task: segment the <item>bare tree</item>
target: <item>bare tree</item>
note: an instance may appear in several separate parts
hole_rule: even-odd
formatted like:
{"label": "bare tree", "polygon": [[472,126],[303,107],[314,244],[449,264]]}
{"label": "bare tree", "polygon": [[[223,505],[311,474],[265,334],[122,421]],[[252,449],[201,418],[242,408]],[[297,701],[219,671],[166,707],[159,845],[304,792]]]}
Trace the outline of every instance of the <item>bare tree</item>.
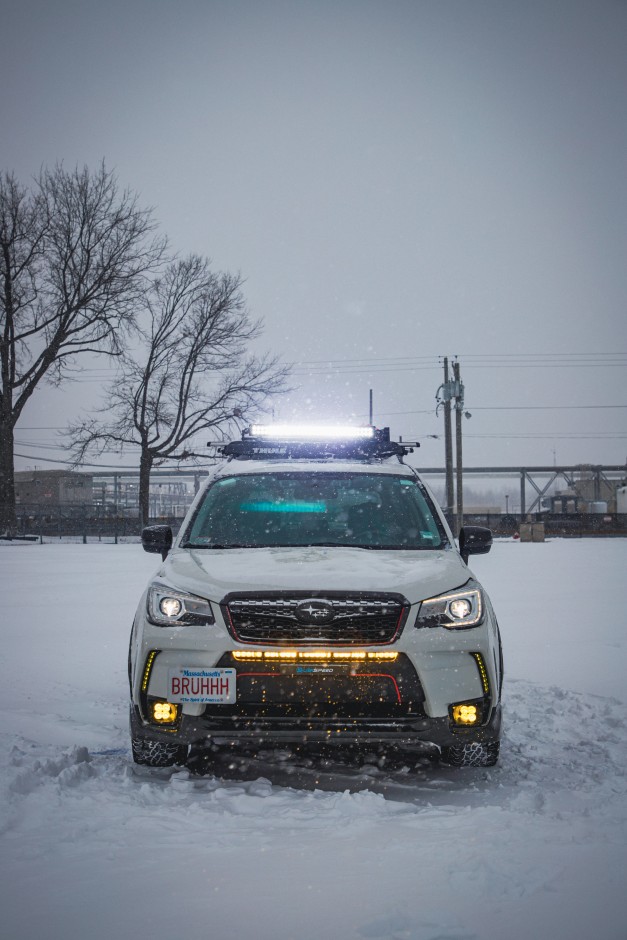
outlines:
{"label": "bare tree", "polygon": [[59,385],[77,366],[77,359],[85,353],[121,354],[124,330],[133,322],[134,312],[147,286],[146,276],[156,267],[164,249],[164,241],[153,237],[154,225],[149,211],[139,209],[136,196],[128,191],[120,191],[115,176],[102,165],[93,174],[86,168],[69,172],[59,165],[54,170],[43,170],[30,191],[21,185],[11,173],[0,177],[0,532],[15,527],[14,430],[26,403],[43,380]]}
{"label": "bare tree", "polygon": [[195,453],[193,439],[201,432],[213,431],[214,439],[222,438],[238,419],[263,408],[271,396],[284,391],[288,370],[271,357],[247,356],[247,346],[260,333],[260,323],[250,320],[241,290],[241,277],[211,271],[208,261],[194,255],[171,264],[146,297],[145,326],[139,328],[140,341],[137,353],[125,352],[119,359],[119,372],[101,412],[110,416],[108,420],[89,419],[70,428],[77,462],[83,462],[87,453],[130,447],[139,449],[140,469],[140,521],[143,526],[148,521],[150,472],[153,466],[166,459],[178,461],[207,455]]}

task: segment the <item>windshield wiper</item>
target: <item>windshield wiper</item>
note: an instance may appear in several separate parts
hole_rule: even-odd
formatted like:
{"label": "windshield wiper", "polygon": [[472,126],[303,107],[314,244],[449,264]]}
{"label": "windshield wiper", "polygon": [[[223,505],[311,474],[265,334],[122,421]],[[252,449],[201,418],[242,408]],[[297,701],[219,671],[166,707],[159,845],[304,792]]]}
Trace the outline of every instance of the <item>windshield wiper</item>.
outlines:
{"label": "windshield wiper", "polygon": [[310,547],[340,547],[370,550],[385,551],[415,551],[432,550],[436,546],[428,545],[415,545],[397,544],[391,545],[336,542],[322,542],[310,543]]}
{"label": "windshield wiper", "polygon": [[248,543],[231,543],[227,544],[215,543],[198,543],[186,542],[181,545],[181,548],[206,550],[221,549],[229,549],[248,548],[257,547]]}
{"label": "windshield wiper", "polygon": [[283,543],[231,543],[227,544],[219,543],[196,543],[188,542],[182,543],[180,547],[184,549],[207,550],[249,549],[272,548],[281,548],[285,549],[302,548],[337,547],[357,549],[372,551],[397,551],[401,550],[414,551],[432,550],[437,547],[430,545],[426,546],[390,545],[354,543],[349,543],[341,541],[327,541],[323,542]]}

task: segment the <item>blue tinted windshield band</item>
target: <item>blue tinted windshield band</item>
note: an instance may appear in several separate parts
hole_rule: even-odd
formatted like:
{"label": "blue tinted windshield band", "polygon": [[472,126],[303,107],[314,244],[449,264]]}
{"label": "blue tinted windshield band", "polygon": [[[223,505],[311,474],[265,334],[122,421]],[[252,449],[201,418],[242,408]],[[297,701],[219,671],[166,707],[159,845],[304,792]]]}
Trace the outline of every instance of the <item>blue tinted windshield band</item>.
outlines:
{"label": "blue tinted windshield band", "polygon": [[322,513],[326,512],[326,504],[322,502],[280,502],[276,503],[268,502],[244,502],[240,504],[240,511],[247,512],[264,512],[287,513]]}

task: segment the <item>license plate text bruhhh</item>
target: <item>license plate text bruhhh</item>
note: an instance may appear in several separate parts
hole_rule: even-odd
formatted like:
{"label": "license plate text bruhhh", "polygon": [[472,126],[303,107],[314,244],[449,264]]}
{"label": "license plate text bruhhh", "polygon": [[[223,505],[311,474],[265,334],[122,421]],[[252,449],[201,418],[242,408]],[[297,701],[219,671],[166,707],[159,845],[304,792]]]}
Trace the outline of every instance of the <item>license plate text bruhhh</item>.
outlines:
{"label": "license plate text bruhhh", "polygon": [[227,695],[229,691],[230,683],[228,678],[212,677],[189,677],[185,676],[179,677],[174,676],[171,681],[171,690],[173,695],[210,696],[222,696]]}
{"label": "license plate text bruhhh", "polygon": [[234,669],[228,668],[190,668],[182,667],[176,670],[171,670],[169,677],[169,700],[174,702],[187,703],[214,703],[233,704],[236,700],[236,673]]}

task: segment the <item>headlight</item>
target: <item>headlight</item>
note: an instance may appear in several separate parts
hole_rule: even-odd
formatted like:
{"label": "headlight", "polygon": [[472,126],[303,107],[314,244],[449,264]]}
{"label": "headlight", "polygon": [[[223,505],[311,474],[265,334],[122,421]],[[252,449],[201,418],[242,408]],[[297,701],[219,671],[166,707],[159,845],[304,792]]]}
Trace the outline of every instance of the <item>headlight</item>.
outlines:
{"label": "headlight", "polygon": [[452,593],[425,600],[421,603],[416,622],[416,628],[441,626],[451,629],[467,628],[477,626],[483,621],[484,610],[480,588],[468,585],[464,588]]}
{"label": "headlight", "polygon": [[205,599],[173,589],[162,583],[156,582],[150,586],[147,599],[147,611],[149,620],[154,624],[160,626],[186,626],[211,624],[215,622],[210,603]]}

